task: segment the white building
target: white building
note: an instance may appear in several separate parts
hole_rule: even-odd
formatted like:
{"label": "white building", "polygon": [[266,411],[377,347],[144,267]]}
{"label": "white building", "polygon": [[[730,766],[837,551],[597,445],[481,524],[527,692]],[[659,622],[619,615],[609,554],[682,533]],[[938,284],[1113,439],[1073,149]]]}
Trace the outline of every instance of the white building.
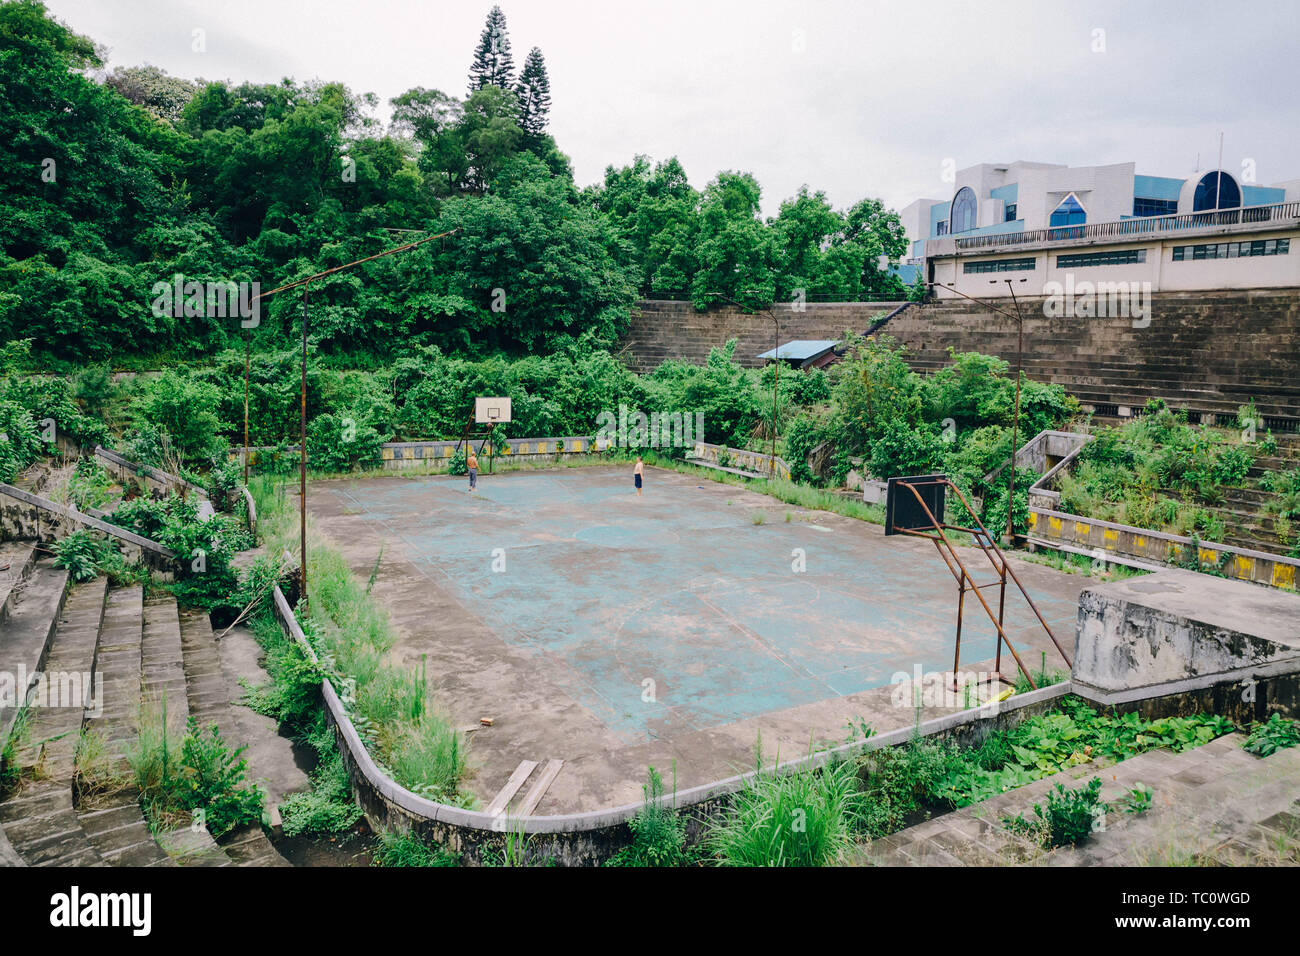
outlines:
{"label": "white building", "polygon": [[957,172],[952,200],[917,199],[900,215],[912,247],[908,262],[925,270],[928,281],[971,296],[1019,294],[1048,295],[1057,283],[1090,281],[1150,283],[1149,291],[1300,286],[1300,179],[1265,187],[1240,181],[1229,172],[1211,171],[1189,179],[1136,175],[1132,162],[1090,168],[1018,161],[1008,165],[982,164]]}

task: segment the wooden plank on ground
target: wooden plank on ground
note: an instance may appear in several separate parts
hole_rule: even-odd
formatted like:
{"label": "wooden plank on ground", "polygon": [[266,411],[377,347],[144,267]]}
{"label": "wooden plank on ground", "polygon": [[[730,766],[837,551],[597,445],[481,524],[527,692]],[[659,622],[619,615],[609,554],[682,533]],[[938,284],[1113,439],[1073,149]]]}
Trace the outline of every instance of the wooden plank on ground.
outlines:
{"label": "wooden plank on ground", "polygon": [[518,812],[517,816],[531,816],[563,766],[563,760],[551,759],[547,763],[541,775],[528,792]]}
{"label": "wooden plank on ground", "polygon": [[528,777],[537,766],[535,761],[524,760],[520,762],[501,791],[493,798],[486,809],[486,813],[494,816],[503,813],[515,795],[522,787]]}

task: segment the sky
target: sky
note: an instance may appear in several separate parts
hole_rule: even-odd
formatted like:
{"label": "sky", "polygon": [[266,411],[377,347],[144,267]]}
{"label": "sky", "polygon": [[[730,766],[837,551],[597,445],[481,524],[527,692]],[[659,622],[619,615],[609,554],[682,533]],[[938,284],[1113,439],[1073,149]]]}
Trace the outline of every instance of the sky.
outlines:
{"label": "sky", "polygon": [[[1251,162],[1260,185],[1300,178],[1300,97],[1295,96],[1295,56],[1300,44],[1300,2],[1256,0],[1245,6],[1195,0],[1101,2],[905,0],[660,0],[634,4],[608,0],[509,0],[502,2],[517,70],[533,45],[544,53],[552,87],[551,133],[572,161],[578,185],[599,181],[608,165],[623,166],[642,153],[657,161],[676,154],[699,189],[721,170],[750,171],[763,187],[763,211],[770,215],[804,183],[843,209],[870,195],[898,210],[916,198],[951,198],[945,168],[1021,160],[1083,165],[1134,161],[1137,174],[1183,177],[1215,167],[1223,134],[1223,168],[1234,172]],[[467,71],[491,2],[457,0],[45,0],[53,15],[107,48],[109,67],[153,64],[181,77],[261,82],[320,78],[379,96],[385,121],[388,99],[418,85],[464,97]]]}

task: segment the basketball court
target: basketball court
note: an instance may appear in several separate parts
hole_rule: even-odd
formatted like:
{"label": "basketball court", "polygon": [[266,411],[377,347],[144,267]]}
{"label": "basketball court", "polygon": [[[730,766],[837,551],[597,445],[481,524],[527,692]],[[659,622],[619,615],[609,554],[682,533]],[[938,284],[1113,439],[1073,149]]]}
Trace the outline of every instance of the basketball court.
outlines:
{"label": "basketball court", "polygon": [[[825,512],[805,511],[760,494],[672,471],[648,468],[644,497],[635,497],[630,463],[482,475],[472,496],[465,477],[388,477],[314,482],[308,495],[314,523],[343,550],[357,576],[367,579],[383,547],[374,594],[387,607],[401,636],[394,655],[414,666],[424,655],[435,695],[459,727],[490,717],[494,725],[471,735],[470,749],[479,770],[469,786],[487,801],[522,759],[566,761],[539,814],[597,809],[637,800],[648,763],[666,773],[675,764],[679,786],[709,782],[751,765],[760,733],[768,755],[797,756],[811,745],[844,739],[850,721],[867,720],[878,732],[911,724],[915,712],[888,699],[895,674],[951,670],[957,593],[955,581],[929,542],[885,535],[880,527]],[[1072,646],[1078,594],[1087,579],[1011,559],[1040,609],[1067,648]],[[1018,594],[1008,593],[1007,632],[1033,668],[1047,649],[1049,666],[1061,666],[1040,626]],[[993,657],[996,633],[983,612],[968,605],[963,633],[963,670]],[[977,577],[983,555],[968,547],[965,561]]]}

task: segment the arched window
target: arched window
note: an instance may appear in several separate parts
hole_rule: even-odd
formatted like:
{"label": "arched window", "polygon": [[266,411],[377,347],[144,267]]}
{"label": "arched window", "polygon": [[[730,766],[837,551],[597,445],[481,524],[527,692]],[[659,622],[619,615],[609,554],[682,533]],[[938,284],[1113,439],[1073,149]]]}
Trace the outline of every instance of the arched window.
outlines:
{"label": "arched window", "polygon": [[1069,193],[1051,214],[1049,223],[1050,227],[1081,225],[1087,222],[1086,211],[1073,193]]}
{"label": "arched window", "polygon": [[1241,206],[1241,191],[1231,175],[1218,171],[1206,174],[1196,185],[1193,201],[1193,211],[1237,208]]}
{"label": "arched window", "polygon": [[955,234],[976,228],[978,203],[974,191],[968,187],[963,187],[954,198],[950,217],[951,223],[950,232]]}

